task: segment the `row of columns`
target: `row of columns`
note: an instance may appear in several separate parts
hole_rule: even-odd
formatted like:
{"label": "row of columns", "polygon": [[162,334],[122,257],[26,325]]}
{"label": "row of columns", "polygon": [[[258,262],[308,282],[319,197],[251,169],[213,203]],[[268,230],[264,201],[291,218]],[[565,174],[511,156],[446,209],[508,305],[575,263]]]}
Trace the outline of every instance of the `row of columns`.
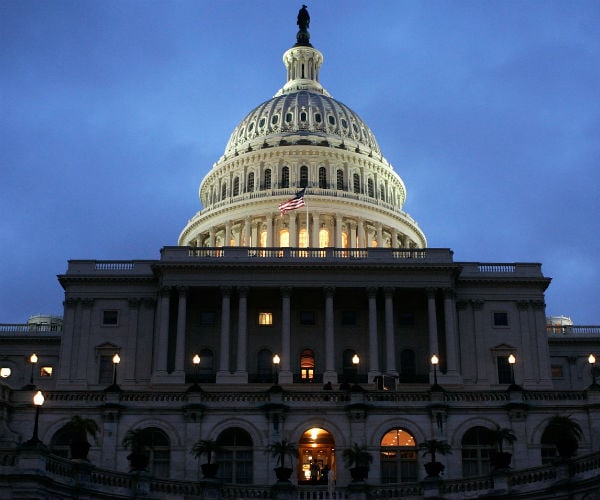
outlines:
{"label": "row of columns", "polygon": [[[234,383],[247,382],[247,309],[248,287],[237,287],[238,298],[237,345],[235,367],[230,367],[231,335],[231,303],[232,287],[221,287],[220,360],[216,383]],[[157,332],[155,350],[157,354],[153,373],[154,380],[178,378],[185,377],[186,316],[187,300],[187,289],[182,287],[178,289],[178,302],[175,347],[175,365],[172,375],[167,372],[167,361],[169,329],[170,290],[165,289],[161,294],[157,312]],[[397,377],[393,298],[394,288],[384,288],[384,369],[379,366],[379,343],[377,309],[377,288],[373,287],[366,290],[368,299],[368,370],[369,382],[382,373]],[[447,383],[458,382],[458,348],[454,294],[449,290],[444,293],[445,347],[446,374],[441,375]],[[291,343],[291,287],[281,287],[281,363],[279,377],[281,383],[293,382]],[[324,382],[337,383],[337,373],[335,368],[334,287],[325,287],[325,323],[325,363],[323,377]],[[428,337],[431,354],[439,354],[436,290],[427,290]]]}
{"label": "row of columns", "polygon": [[[263,218],[258,219],[249,217],[239,221],[228,221],[220,228],[211,227],[207,233],[203,233],[197,236],[194,242],[197,247],[231,246],[232,239],[235,246],[250,246],[257,247],[261,246],[261,234],[266,231],[266,239],[264,243],[266,247],[276,247],[280,246],[278,231],[287,227],[289,234],[289,247],[300,247],[300,232],[309,228],[309,247],[319,247],[319,232],[323,227],[329,231],[331,247],[344,248],[343,233],[346,233],[346,246],[352,248],[370,247],[375,240],[378,247],[411,248],[415,246],[408,236],[399,232],[396,228],[384,227],[381,222],[373,223],[364,219],[345,218],[341,215],[330,216],[316,212],[308,213],[302,209],[286,214],[283,218],[276,214],[268,214]],[[221,233],[223,241],[218,241]]]}

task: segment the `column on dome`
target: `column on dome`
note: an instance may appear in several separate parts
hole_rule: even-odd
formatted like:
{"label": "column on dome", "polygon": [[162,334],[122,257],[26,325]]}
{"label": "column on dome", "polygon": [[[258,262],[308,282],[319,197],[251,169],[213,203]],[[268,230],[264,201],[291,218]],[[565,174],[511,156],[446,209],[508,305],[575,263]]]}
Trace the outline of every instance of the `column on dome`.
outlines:
{"label": "column on dome", "polygon": [[158,309],[157,311],[158,315],[157,324],[158,326],[156,334],[155,344],[157,356],[153,375],[160,377],[167,375],[167,359],[168,345],[169,325],[170,291],[171,291],[169,287],[163,287],[160,291],[160,296]]}
{"label": "column on dome", "polygon": [[225,234],[224,239],[223,246],[230,246],[231,244],[231,233],[232,225],[231,221],[227,221],[225,225]]}
{"label": "column on dome", "polygon": [[398,246],[398,232],[396,228],[392,228],[391,231],[391,247],[393,248],[397,248]]}
{"label": "column on dome", "polygon": [[448,289],[444,291],[444,311],[445,323],[446,345],[446,373],[444,377],[445,381],[451,383],[459,383],[458,362],[458,352],[457,339],[455,305],[455,299],[453,290]]}
{"label": "column on dome", "polygon": [[312,225],[313,223],[312,232],[312,236],[310,242],[310,247],[315,248],[319,248],[319,241],[320,219],[320,215],[317,211],[312,214]]}
{"label": "column on dome", "polygon": [[220,352],[220,359],[219,370],[217,374],[217,382],[221,378],[226,378],[230,372],[229,364],[230,338],[230,311],[231,287],[222,287],[221,290],[222,297],[221,310]]}
{"label": "column on dome", "polygon": [[379,368],[379,353],[378,342],[377,319],[377,305],[376,301],[377,293],[377,288],[373,287],[367,288],[368,304],[368,324],[369,346],[369,367],[368,378],[369,382],[372,382],[373,378],[381,374]]}
{"label": "column on dome", "polygon": [[187,305],[187,287],[179,287],[178,292],[178,311],[176,337],[175,360],[175,375],[184,376],[185,372],[184,364],[185,348],[186,317]]}
{"label": "column on dome", "polygon": [[333,383],[337,383],[337,373],[335,370],[335,353],[334,330],[334,316],[333,303],[334,287],[327,287],[324,289],[325,293],[325,371],[323,379],[324,383],[330,382]]}
{"label": "column on dome", "polygon": [[291,287],[281,287],[282,305],[282,322],[281,345],[281,363],[279,375],[279,383],[284,384],[293,382],[293,375],[291,369],[291,322],[290,320]]}
{"label": "column on dome", "polygon": [[210,227],[209,232],[209,247],[214,248],[215,246],[215,229],[214,227]]}
{"label": "column on dome", "polygon": [[236,375],[241,376],[247,376],[247,326],[247,305],[248,287],[238,287],[238,328],[237,351]]}
{"label": "column on dome", "polygon": [[267,241],[266,246],[269,248],[273,247],[273,215],[270,213],[266,215],[266,221]]}
{"label": "column on dome", "polygon": [[[436,304],[436,290],[430,288],[426,290],[427,296],[428,324],[429,350],[428,359],[434,354],[440,356],[438,344],[438,334]],[[430,383],[434,384],[434,376],[433,365],[430,364]]]}
{"label": "column on dome", "polygon": [[289,233],[289,246],[294,248],[298,247],[298,243],[297,220],[297,216],[295,212],[291,212],[289,215],[289,225],[288,229]]}
{"label": "column on dome", "polygon": [[365,222],[363,219],[359,219],[357,223],[358,227],[358,245],[360,248],[364,248],[368,247],[367,241],[366,237]]}
{"label": "column on dome", "polygon": [[349,244],[350,248],[356,248],[358,247],[357,238],[357,226],[355,222],[351,222],[353,223],[348,223],[349,231]]}
{"label": "column on dome", "polygon": [[335,223],[335,247],[338,248],[342,248],[343,246],[342,235],[342,215],[340,214],[336,214]]}
{"label": "column on dome", "polygon": [[261,222],[259,221],[252,224],[251,225],[251,246],[256,248],[260,247],[260,236],[259,229]]}
{"label": "column on dome", "polygon": [[249,216],[245,218],[244,223],[244,239],[242,244],[246,246],[252,246],[251,243],[251,219]]}
{"label": "column on dome", "polygon": [[382,248],[384,247],[383,234],[383,226],[381,222],[377,222],[376,228],[377,232],[377,244],[378,248]]}
{"label": "column on dome", "polygon": [[392,375],[397,375],[395,352],[394,326],[393,305],[393,298],[394,288],[384,288],[385,306],[385,327],[386,349],[386,373]]}

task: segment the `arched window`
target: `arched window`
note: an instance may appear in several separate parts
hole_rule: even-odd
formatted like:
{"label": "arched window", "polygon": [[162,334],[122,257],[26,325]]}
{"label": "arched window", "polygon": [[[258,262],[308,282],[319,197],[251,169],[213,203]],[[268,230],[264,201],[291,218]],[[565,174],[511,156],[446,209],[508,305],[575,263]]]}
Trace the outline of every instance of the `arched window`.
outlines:
{"label": "arched window", "polygon": [[321,228],[319,232],[319,248],[326,248],[330,246],[329,241],[329,233],[328,229],[324,228]]}
{"label": "arched window", "polygon": [[308,186],[308,167],[306,166],[301,166],[300,171],[300,187],[304,188]]}
{"label": "arched window", "polygon": [[254,190],[254,172],[250,172],[248,175],[247,184],[247,191],[249,192],[253,192]]}
{"label": "arched window", "polygon": [[233,196],[237,196],[239,195],[239,191],[240,183],[239,177],[237,177],[234,179],[233,188]]}
{"label": "arched window", "polygon": [[264,172],[264,189],[271,189],[271,169],[266,169]]}
{"label": "arched window", "polygon": [[553,437],[551,431],[550,433],[547,428],[542,435],[541,440],[541,460],[543,465],[550,464],[554,462],[559,456],[557,448],[555,442],[555,436]]}
{"label": "arched window", "polygon": [[308,246],[307,233],[306,228],[301,228],[298,234],[299,240],[299,247],[301,248],[305,248]]}
{"label": "arched window", "polygon": [[353,176],[353,189],[354,193],[360,193],[360,178],[358,173],[354,173]]}
{"label": "arched window", "polygon": [[343,231],[342,234],[342,248],[348,248],[349,246],[349,242],[348,233],[345,231]]}
{"label": "arched window", "polygon": [[266,248],[267,244],[267,232],[266,230],[262,230],[260,234],[260,247],[262,248]]}
{"label": "arched window", "polygon": [[285,166],[282,169],[282,174],[281,187],[284,188],[289,188],[289,167]]}
{"label": "arched window", "polygon": [[71,458],[70,447],[71,438],[71,434],[67,428],[63,427],[53,435],[51,439],[49,448],[52,453],[61,457],[66,458]]}
{"label": "arched window", "polygon": [[490,472],[490,454],[494,447],[493,438],[489,429],[482,426],[478,426],[470,429],[463,435],[462,442],[462,460],[463,476],[466,477],[483,475]]}
{"label": "arched window", "polygon": [[416,376],[416,371],[415,354],[413,350],[409,349],[404,349],[400,355],[400,365],[401,369],[400,376],[400,381],[405,383],[416,382],[415,378]]}
{"label": "arched window", "polygon": [[252,452],[253,443],[249,434],[244,430],[238,427],[234,427],[225,430],[217,437],[217,444],[224,450],[217,453],[217,462],[219,463],[218,476],[223,482],[233,484],[252,484],[252,471],[253,467],[252,458],[253,450]]}
{"label": "arched window", "polygon": [[224,183],[223,182],[221,189],[221,200],[223,200],[226,198],[227,190],[227,185]]}
{"label": "arched window", "polygon": [[368,182],[368,195],[369,197],[373,197],[375,196],[374,191],[374,184],[372,179],[370,177],[367,182]]}
{"label": "arched window", "polygon": [[327,177],[326,168],[324,167],[320,167],[319,170],[319,188],[324,189],[328,188],[327,187]]}
{"label": "arched window", "polygon": [[380,457],[381,483],[391,483],[412,482],[417,480],[417,450],[414,438],[410,433],[401,428],[396,428],[387,432],[380,441]]}
{"label": "arched window", "polygon": [[272,352],[268,349],[262,349],[258,352],[257,359],[257,382],[266,383],[275,383],[273,369]]}
{"label": "arched window", "polygon": [[343,170],[339,169],[338,171],[337,169],[337,190],[343,190],[344,188],[344,175]]}
{"label": "arched window", "polygon": [[147,447],[149,454],[149,460],[148,469],[151,474],[159,477],[168,478],[170,475],[170,440],[165,432],[158,428],[153,427],[149,427],[145,429],[148,441],[147,443]]}
{"label": "arched window", "polygon": [[315,360],[314,355],[314,351],[311,349],[305,349],[301,352],[300,359],[301,382],[312,382],[314,378]]}

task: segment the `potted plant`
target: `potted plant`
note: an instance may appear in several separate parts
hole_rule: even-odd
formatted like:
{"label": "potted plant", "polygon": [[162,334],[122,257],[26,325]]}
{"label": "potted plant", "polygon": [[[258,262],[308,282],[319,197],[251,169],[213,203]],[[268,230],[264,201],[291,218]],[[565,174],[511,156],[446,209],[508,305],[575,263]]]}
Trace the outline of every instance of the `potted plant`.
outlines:
{"label": "potted plant", "polygon": [[503,446],[504,442],[511,444],[515,442],[517,438],[512,429],[508,428],[502,428],[496,425],[496,429],[490,430],[490,435],[497,449],[492,452],[490,458],[490,462],[494,470],[495,469],[505,469],[509,467],[512,459],[512,454],[503,450]]}
{"label": "potted plant", "polygon": [[149,450],[151,447],[151,434],[149,429],[141,428],[135,428],[127,431],[121,445],[130,450],[130,454],[126,457],[130,461],[131,469],[134,471],[141,471],[147,469],[149,462]]}
{"label": "potted plant", "polygon": [[215,478],[216,476],[219,464],[212,462],[212,456],[223,449],[215,440],[209,439],[199,439],[193,446],[191,452],[196,458],[200,458],[205,453],[207,457],[206,463],[201,464],[202,473],[204,478],[211,479]]}
{"label": "potted plant", "polygon": [[291,467],[285,467],[285,461],[286,457],[290,457],[291,460],[298,457],[298,451],[297,446],[285,439],[282,440],[274,442],[268,445],[266,449],[266,453],[271,453],[272,457],[276,458],[276,462],[277,466],[274,470],[279,482],[289,482],[289,479],[293,471],[293,462]]}
{"label": "potted plant", "polygon": [[451,448],[447,441],[443,440],[430,439],[424,441],[419,444],[419,449],[423,451],[423,457],[431,454],[431,461],[423,465],[425,469],[428,477],[439,477],[440,474],[445,468],[444,464],[436,460],[436,454],[444,455],[451,454]]}
{"label": "potted plant", "polygon": [[353,481],[363,481],[368,477],[369,467],[373,460],[372,456],[368,451],[366,447],[362,446],[355,442],[351,448],[348,448],[343,451],[343,458],[346,466],[349,470]]}
{"label": "potted plant", "polygon": [[100,429],[100,427],[94,419],[74,415],[64,427],[65,431],[70,435],[70,447],[71,459],[87,460],[87,456],[90,446],[87,437],[89,434],[95,442]]}
{"label": "potted plant", "polygon": [[543,435],[556,446],[558,453],[561,458],[570,458],[574,456],[578,448],[579,442],[583,436],[583,432],[581,426],[569,416],[554,415],[550,420]]}

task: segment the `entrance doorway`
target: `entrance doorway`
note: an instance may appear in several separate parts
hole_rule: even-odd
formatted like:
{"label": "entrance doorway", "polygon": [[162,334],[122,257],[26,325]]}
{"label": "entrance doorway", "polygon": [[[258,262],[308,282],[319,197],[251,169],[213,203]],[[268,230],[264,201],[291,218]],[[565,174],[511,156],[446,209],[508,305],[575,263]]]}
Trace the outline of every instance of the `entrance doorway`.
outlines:
{"label": "entrance doorway", "polygon": [[335,442],[332,435],[326,429],[314,427],[304,432],[301,437],[298,444],[299,460],[297,469],[298,473],[298,484],[322,484],[326,485],[328,481],[328,472],[332,469],[335,480],[336,474],[335,449]]}

